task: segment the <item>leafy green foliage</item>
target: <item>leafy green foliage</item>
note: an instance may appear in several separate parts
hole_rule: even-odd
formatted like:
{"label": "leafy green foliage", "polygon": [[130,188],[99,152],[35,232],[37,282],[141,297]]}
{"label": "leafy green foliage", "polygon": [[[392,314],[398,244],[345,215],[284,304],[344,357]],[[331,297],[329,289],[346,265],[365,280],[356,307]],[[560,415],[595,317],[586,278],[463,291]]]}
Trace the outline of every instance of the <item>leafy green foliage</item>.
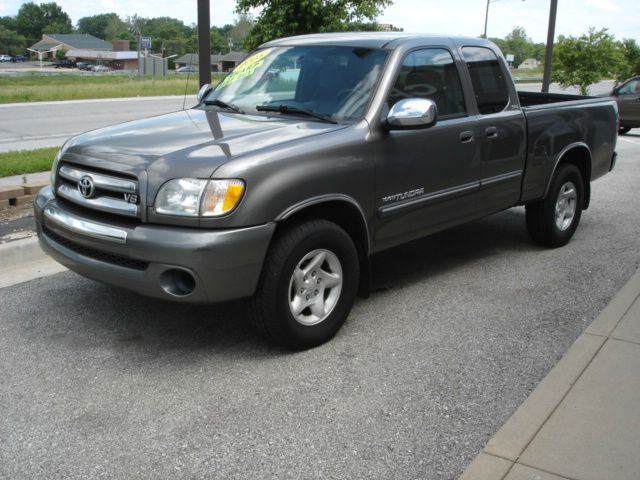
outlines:
{"label": "leafy green foliage", "polygon": [[109,41],[121,38],[123,33],[128,33],[128,25],[124,23],[116,13],[107,13],[84,17],[78,20],[77,27],[77,31],[80,33],[86,33],[105,40]]}
{"label": "leafy green foliage", "polygon": [[16,17],[15,23],[17,32],[30,40],[36,40],[40,39],[43,33],[71,33],[73,30],[72,24],[68,14],[63,11],[61,7],[54,2],[38,4],[32,2],[22,4]]}
{"label": "leafy green foliage", "polygon": [[9,29],[0,24],[0,44],[4,47],[0,49],[0,53],[12,55],[24,54],[27,41],[26,41],[25,37],[12,30]]}
{"label": "leafy green foliage", "polygon": [[545,43],[535,43],[528,37],[524,28],[517,25],[504,39],[494,38],[489,39],[496,44],[504,54],[514,54],[514,60],[513,65],[516,69],[525,59],[532,58],[540,61],[544,58]]}
{"label": "leafy green foliage", "polygon": [[554,50],[554,55],[552,71],[552,79],[560,83],[562,87],[575,86],[579,87],[581,94],[588,95],[589,86],[614,72],[622,61],[621,52],[612,35],[608,33],[606,28],[598,30],[592,27],[587,33],[579,37],[568,37],[560,36]]}
{"label": "leafy green foliage", "polygon": [[245,48],[252,49],[265,42],[276,38],[309,33],[336,32],[354,30],[360,30],[369,26],[382,11],[387,6],[391,4],[392,0],[238,0],[236,10],[240,13],[246,13],[252,8],[263,8],[256,23],[249,33],[245,41]]}
{"label": "leafy green foliage", "polygon": [[620,53],[622,60],[614,72],[616,81],[621,82],[629,78],[640,75],[640,48],[634,39],[623,39],[619,44]]}

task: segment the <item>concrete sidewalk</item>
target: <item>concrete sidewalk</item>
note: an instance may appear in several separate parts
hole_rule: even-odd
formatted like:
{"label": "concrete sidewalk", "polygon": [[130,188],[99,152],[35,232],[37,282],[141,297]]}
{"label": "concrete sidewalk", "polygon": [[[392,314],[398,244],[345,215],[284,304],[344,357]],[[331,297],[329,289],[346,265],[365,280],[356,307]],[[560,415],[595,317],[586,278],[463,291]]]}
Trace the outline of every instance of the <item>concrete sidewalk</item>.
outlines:
{"label": "concrete sidewalk", "polygon": [[44,172],[40,172],[14,176],[0,177],[0,187],[11,186],[20,186],[24,184],[44,182],[48,182],[51,175],[50,171],[46,171]]}
{"label": "concrete sidewalk", "polygon": [[482,452],[461,476],[460,480],[636,480],[640,477],[640,269],[616,296],[509,420],[488,443]]}

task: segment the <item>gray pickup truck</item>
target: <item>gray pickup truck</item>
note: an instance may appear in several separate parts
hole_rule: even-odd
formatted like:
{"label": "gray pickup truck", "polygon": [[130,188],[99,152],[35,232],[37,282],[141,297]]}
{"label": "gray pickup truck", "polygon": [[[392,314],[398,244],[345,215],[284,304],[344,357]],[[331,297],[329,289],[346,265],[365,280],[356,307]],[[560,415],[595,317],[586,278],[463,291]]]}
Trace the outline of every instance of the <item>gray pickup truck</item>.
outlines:
{"label": "gray pickup truck", "polygon": [[590,183],[614,168],[618,110],[613,99],[516,92],[500,51],[488,40],[388,33],[304,35],[272,41],[260,47],[213,89],[206,85],[199,93],[199,104],[193,109],[91,131],[68,140],[54,160],[51,185],[38,195],[35,208],[41,247],[55,259],[81,275],[157,298],[183,302],[212,303],[250,296],[254,322],[269,338],[292,349],[309,348],[331,339],[346,319],[357,294],[368,294],[370,255],[426,235],[518,205],[526,205],[526,225],[534,241],[553,248],[566,244],[576,231],[582,212],[590,204]]}

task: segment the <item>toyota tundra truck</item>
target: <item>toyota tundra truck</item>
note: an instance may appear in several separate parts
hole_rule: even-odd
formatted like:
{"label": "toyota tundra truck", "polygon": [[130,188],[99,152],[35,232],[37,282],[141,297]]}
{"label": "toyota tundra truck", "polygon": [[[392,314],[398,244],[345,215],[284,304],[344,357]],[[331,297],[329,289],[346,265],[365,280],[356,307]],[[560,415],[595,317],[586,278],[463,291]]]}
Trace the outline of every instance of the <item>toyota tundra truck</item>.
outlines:
{"label": "toyota tundra truck", "polygon": [[73,137],[65,143],[54,160],[50,186],[39,193],[35,206],[40,245],[50,256],[80,275],[156,298],[189,303],[214,303],[251,296],[252,321],[272,340],[292,349],[310,348],[329,340],[344,322],[358,293],[367,296],[371,255],[433,233],[516,206],[526,206],[526,226],[534,242],[550,247],[562,247],[572,238],[591,199],[590,183],[614,168],[619,114],[614,99],[517,92],[502,55],[494,44],[484,39],[385,33],[342,33],[301,36],[270,41],[254,51],[215,87],[202,86],[195,108],[104,128]]}

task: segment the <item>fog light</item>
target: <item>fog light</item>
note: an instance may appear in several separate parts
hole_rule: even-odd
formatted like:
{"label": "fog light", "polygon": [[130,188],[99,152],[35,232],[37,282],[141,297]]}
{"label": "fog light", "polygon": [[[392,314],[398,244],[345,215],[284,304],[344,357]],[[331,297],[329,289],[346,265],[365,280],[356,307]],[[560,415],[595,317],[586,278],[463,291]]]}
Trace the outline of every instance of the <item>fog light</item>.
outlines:
{"label": "fog light", "polygon": [[194,290],[196,285],[195,278],[187,271],[179,269],[169,269],[162,273],[159,280],[160,281],[160,285],[164,291],[171,295],[180,297],[190,295]]}

